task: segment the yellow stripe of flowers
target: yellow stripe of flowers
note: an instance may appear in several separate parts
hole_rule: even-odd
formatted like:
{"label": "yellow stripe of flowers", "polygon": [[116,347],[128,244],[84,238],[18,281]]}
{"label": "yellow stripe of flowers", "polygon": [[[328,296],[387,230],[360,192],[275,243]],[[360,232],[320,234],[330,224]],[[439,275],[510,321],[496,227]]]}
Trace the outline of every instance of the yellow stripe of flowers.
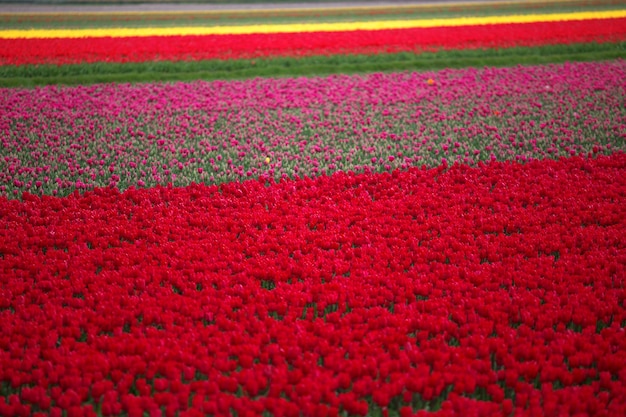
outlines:
{"label": "yellow stripe of flowers", "polygon": [[8,39],[27,38],[72,38],[95,37],[137,37],[160,36],[211,35],[290,33],[347,31],[422,28],[518,23],[527,23],[576,20],[620,18],[626,17],[626,10],[615,10],[611,11],[576,12],[568,13],[466,17],[442,19],[408,20],[353,22],[285,24],[238,26],[142,28],[93,28],[89,29],[11,30],[0,31],[0,38]]}

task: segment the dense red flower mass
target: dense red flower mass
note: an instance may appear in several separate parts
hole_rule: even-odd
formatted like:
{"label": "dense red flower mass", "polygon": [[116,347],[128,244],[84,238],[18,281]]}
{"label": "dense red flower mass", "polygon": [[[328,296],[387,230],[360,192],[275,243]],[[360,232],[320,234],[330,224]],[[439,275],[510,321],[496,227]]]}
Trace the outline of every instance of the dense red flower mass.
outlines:
{"label": "dense red flower mass", "polygon": [[394,406],[404,416],[427,406],[443,415],[512,415],[626,415],[626,240],[626,155],[619,153],[607,157],[482,164],[475,169],[464,165],[373,174],[343,174],[271,183],[255,181],[217,185],[133,190],[100,189],[63,198],[24,196],[23,201],[0,198],[0,415],[50,414],[85,415],[201,414],[278,415],[363,415]]}
{"label": "dense red flower mass", "polygon": [[127,37],[129,38],[93,38],[71,39],[60,38],[44,39],[0,39],[0,65],[42,64],[46,63],[69,64],[88,62],[142,62],[160,60],[178,61],[183,60],[227,59],[285,56],[294,57],[316,55],[347,54],[374,54],[384,52],[420,52],[429,50],[446,49],[496,48],[592,42],[622,41],[626,39],[626,18],[572,21],[426,28],[393,30],[268,34],[236,35]]}

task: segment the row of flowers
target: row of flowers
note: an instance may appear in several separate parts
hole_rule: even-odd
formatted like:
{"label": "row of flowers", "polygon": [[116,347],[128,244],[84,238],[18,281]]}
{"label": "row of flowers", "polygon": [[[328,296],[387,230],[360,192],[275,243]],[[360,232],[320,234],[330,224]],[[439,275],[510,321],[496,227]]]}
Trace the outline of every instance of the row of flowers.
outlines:
{"label": "row of flowers", "polygon": [[382,30],[363,30],[326,32],[188,36],[108,37],[17,39],[0,39],[0,65],[52,64],[69,64],[103,62],[140,62],[166,60],[172,61],[189,60],[254,58],[284,56],[297,57],[301,56],[343,54],[371,54],[395,52],[419,52],[431,50],[450,49],[496,48],[594,42],[613,42],[626,40],[626,18],[505,24]]}
{"label": "row of flowers", "polygon": [[320,178],[279,181],[250,181],[212,186],[164,187],[120,192],[106,188],[62,198],[25,194],[23,201],[0,199],[0,415],[164,415],[260,415],[267,411],[279,416],[365,415],[395,411],[406,417],[419,410],[440,410],[436,415],[546,415],[624,415],[626,411],[626,245],[626,155],[620,152],[606,157],[534,161],[524,164],[494,162],[473,168],[463,165],[375,174],[338,173]]}
{"label": "row of flowers", "polygon": [[290,79],[259,79],[236,82],[207,82],[131,85],[106,85],[0,90],[0,135],[4,151],[0,161],[0,195],[18,199],[25,190],[33,194],[64,195],[97,187],[147,187],[170,183],[181,187],[197,181],[212,184],[256,178],[279,178],[330,174],[339,171],[376,172],[461,162],[469,165],[496,160],[525,161],[563,156],[607,154],[624,149],[626,133],[626,62],[621,61],[528,67],[449,70],[427,73],[406,73]]}
{"label": "row of flowers", "polygon": [[420,19],[365,20],[280,23],[254,24],[218,25],[147,27],[98,27],[76,28],[44,28],[10,29],[0,30],[0,38],[10,39],[107,37],[121,38],[126,37],[174,36],[181,35],[232,35],[282,33],[307,33],[357,31],[373,31],[397,29],[408,29],[438,27],[448,27],[547,22],[626,18],[626,10],[609,10],[607,11],[591,11],[542,14],[463,16],[459,17]]}

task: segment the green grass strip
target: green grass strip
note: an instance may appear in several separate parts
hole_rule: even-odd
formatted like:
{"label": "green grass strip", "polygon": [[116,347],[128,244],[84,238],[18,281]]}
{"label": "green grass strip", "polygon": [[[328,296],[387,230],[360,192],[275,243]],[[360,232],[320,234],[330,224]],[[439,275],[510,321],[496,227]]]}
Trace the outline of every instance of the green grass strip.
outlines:
{"label": "green grass strip", "polygon": [[320,76],[340,73],[345,74],[404,71],[424,71],[448,68],[527,65],[581,61],[596,61],[626,58],[626,42],[596,44],[596,43],[496,49],[452,50],[422,53],[403,53],[368,55],[346,55],[316,56],[300,58],[269,58],[265,59],[186,61],[178,62],[162,61],[139,63],[101,63],[58,66],[54,65],[0,66],[0,87],[31,87],[56,84],[71,85],[116,82],[188,81],[193,80],[226,80],[268,77]]}
{"label": "green grass strip", "polygon": [[58,13],[54,14],[40,13],[0,14],[0,29],[87,28],[114,27],[152,27],[275,24],[322,22],[367,21],[409,19],[450,18],[462,16],[483,16],[536,13],[558,13],[584,11],[598,11],[624,9],[624,3],[618,0],[573,0],[558,2],[543,2],[488,4],[481,3],[443,4],[435,6],[405,6],[401,7],[341,9],[273,10],[226,12],[143,13]]}

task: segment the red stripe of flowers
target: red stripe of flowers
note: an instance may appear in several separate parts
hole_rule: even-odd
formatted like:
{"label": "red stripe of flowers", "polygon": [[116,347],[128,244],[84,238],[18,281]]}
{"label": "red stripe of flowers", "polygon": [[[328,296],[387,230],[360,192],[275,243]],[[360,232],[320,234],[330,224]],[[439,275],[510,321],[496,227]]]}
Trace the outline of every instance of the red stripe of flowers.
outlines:
{"label": "red stripe of flowers", "polygon": [[414,52],[423,50],[490,48],[595,42],[621,41],[626,39],[626,18],[615,19],[492,25],[397,30],[271,34],[192,36],[68,39],[63,38],[0,40],[0,65],[42,64],[46,63],[65,64],[103,62],[141,62],[159,60],[172,60],[232,59],[282,56],[300,56],[342,54],[372,54],[384,52]]}
{"label": "red stripe of flowers", "polygon": [[0,415],[97,415],[157,415],[163,407],[168,415],[261,415],[264,411],[285,416],[366,415],[394,403],[404,417],[412,415],[411,407],[432,407],[441,400],[442,415],[626,415],[626,287],[626,154],[591,159],[536,160],[527,164],[493,163],[475,169],[459,164],[446,169],[398,171],[389,174],[337,175],[269,185],[254,181],[213,186],[116,191],[109,188],[63,198],[24,196],[24,202],[0,198],[0,381]]}

